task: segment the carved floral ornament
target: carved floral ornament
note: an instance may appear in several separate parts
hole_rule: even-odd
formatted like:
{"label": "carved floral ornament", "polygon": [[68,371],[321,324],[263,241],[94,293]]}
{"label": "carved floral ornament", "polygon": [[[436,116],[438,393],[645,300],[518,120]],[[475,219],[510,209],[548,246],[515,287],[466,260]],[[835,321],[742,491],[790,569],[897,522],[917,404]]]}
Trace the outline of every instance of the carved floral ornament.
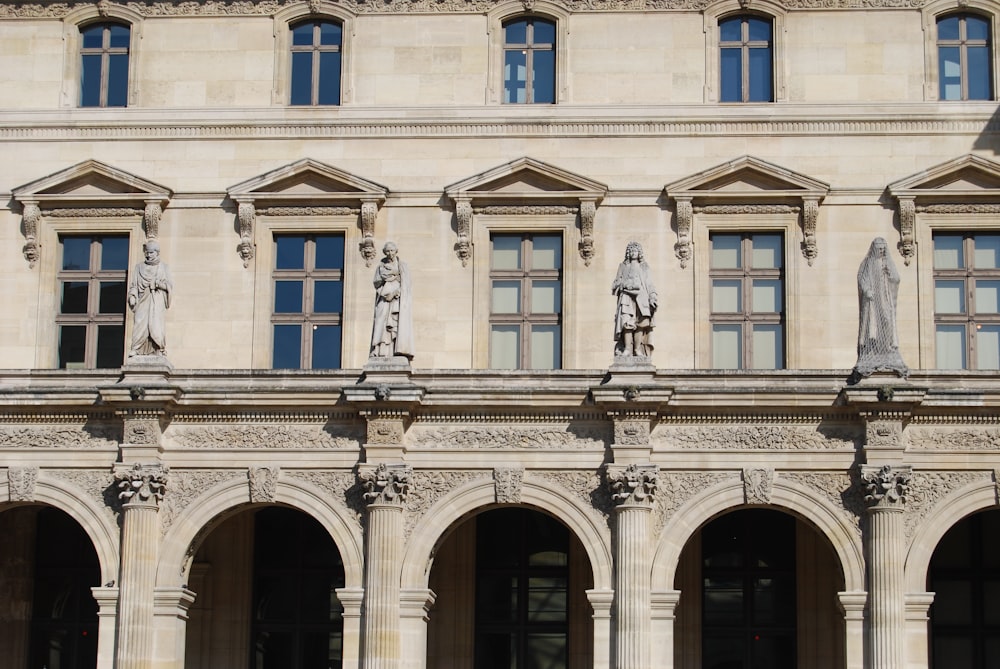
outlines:
{"label": "carved floral ornament", "polygon": [[605,471],[606,481],[613,500],[617,505],[628,505],[651,506],[659,484],[659,471],[657,466],[652,464],[646,465],[631,464],[625,467],[608,465]]}
{"label": "carved floral ornament", "polygon": [[902,507],[906,502],[909,491],[912,472],[911,467],[893,467],[888,464],[881,467],[863,467],[861,479],[865,490],[865,500],[872,508],[889,508]]}
{"label": "carved floral ornament", "polygon": [[381,463],[376,467],[359,470],[359,479],[365,490],[363,497],[370,504],[389,504],[401,506],[405,503],[413,473],[412,467],[404,464],[391,464]]}
{"label": "carved floral ornament", "polygon": [[119,497],[124,503],[129,504],[143,503],[155,505],[162,501],[168,480],[169,469],[161,464],[143,465],[136,462],[131,468],[115,471],[115,479],[118,483]]}

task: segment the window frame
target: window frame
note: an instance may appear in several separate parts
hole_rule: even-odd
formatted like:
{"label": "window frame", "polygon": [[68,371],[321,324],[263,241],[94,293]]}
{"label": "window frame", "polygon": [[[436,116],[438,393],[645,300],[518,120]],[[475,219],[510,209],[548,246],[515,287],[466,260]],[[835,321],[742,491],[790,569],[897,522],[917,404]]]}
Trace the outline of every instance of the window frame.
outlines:
{"label": "window frame", "polygon": [[[988,104],[992,101],[996,101],[998,93],[997,80],[998,60],[996,42],[998,31],[998,18],[996,5],[985,0],[938,0],[924,5],[921,9],[923,29],[925,66],[924,99],[928,101],[938,101],[952,103],[974,103]],[[990,30],[990,84],[991,96],[989,100],[941,100],[940,95],[940,80],[937,29],[938,20],[955,14],[972,14],[988,20]]]}
{"label": "window frame", "polygon": [[[753,5],[753,11],[747,11],[735,0],[722,0],[705,8],[703,12],[703,28],[706,39],[706,71],[704,97],[705,102],[723,104],[769,104],[788,101],[787,85],[786,38],[786,19],[787,11],[781,6],[769,0],[756,0]],[[736,102],[721,102],[721,43],[719,22],[736,16],[749,16],[770,20],[772,29],[771,41],[772,75],[772,94],[770,101]]]}
{"label": "window frame", "polygon": [[[507,57],[510,52],[520,50],[525,57],[525,67],[527,79],[525,81],[525,98],[524,102],[507,100],[508,79],[505,73],[504,77],[504,85],[503,104],[507,105],[516,104],[555,104],[557,84],[556,77],[556,64],[555,60],[557,41],[549,42],[541,42],[536,40],[536,24],[541,23],[551,26],[554,38],[558,37],[557,22],[546,17],[530,14],[508,18],[502,22],[501,26],[505,33],[503,50],[504,54],[504,72],[506,72]],[[551,102],[539,102],[537,99],[539,88],[536,83],[534,75],[536,70],[535,63],[538,56],[544,52],[551,52],[553,60],[551,74],[553,78]],[[506,35],[509,25],[525,22],[525,41],[521,43],[512,43],[507,41]]]}
{"label": "window frame", "polygon": [[[274,77],[272,92],[272,105],[297,109],[322,109],[328,113],[353,102],[354,92],[353,59],[356,14],[342,6],[326,0],[321,0],[316,11],[310,11],[310,6],[316,3],[296,3],[275,13],[272,27],[275,44]],[[291,105],[291,67],[292,27],[307,21],[325,21],[339,23],[342,28],[340,50],[341,57],[340,88],[340,102],[336,105]]]}
{"label": "window frame", "polygon": [[83,107],[81,103],[82,91],[82,39],[81,30],[95,24],[107,24],[116,23],[128,26],[130,31],[128,54],[127,101],[126,108],[135,106],[139,99],[141,79],[137,72],[141,57],[140,49],[142,42],[143,16],[121,5],[111,4],[102,8],[106,10],[104,14],[99,13],[96,5],[78,8],[67,13],[63,20],[63,40],[64,48],[63,83],[60,95],[60,106],[90,110],[113,109],[122,109],[122,107],[92,106]]}
{"label": "window frame", "polygon": [[[720,102],[728,104],[766,103],[774,101],[774,23],[771,17],[752,13],[741,13],[728,15],[720,18],[716,28],[720,32],[719,43],[720,53],[719,84]],[[754,49],[766,48],[770,53],[770,59],[769,94],[766,100],[749,100],[751,88],[751,78],[753,61],[750,57]],[[740,61],[740,100],[721,100],[724,86],[722,79],[722,50],[739,48],[741,56]],[[765,22],[769,25],[770,37],[766,42],[751,39],[749,35],[749,19],[757,19]],[[741,36],[738,42],[721,40],[722,24],[728,22],[737,20],[740,22],[740,28]]]}
{"label": "window frame", "polygon": [[555,88],[553,105],[569,101],[570,80],[569,53],[569,12],[549,0],[536,0],[531,11],[525,11],[525,6],[519,2],[504,2],[487,12],[489,49],[488,60],[488,76],[486,90],[486,103],[492,105],[502,105],[506,108],[535,107],[536,103],[503,103],[504,93],[505,36],[504,24],[519,18],[538,18],[553,22],[555,26]]}
{"label": "window frame", "polygon": [[[799,265],[802,255],[795,250],[801,240],[798,223],[799,213],[755,213],[738,215],[696,212],[692,231],[696,313],[694,343],[696,368],[714,370],[712,346],[712,291],[711,234],[735,234],[776,233],[782,235],[784,272],[783,299],[784,365],[777,370],[799,369],[802,356],[800,345],[806,325],[798,322],[799,300],[797,288]],[[749,373],[765,373],[776,370],[748,368],[745,359],[742,371]]]}
{"label": "window frame", "polygon": [[[294,32],[299,26],[312,25],[312,42],[308,45],[294,45],[294,40],[290,40],[289,48],[291,52],[289,60],[289,107],[330,107],[339,106],[341,95],[340,85],[337,91],[337,103],[319,103],[322,62],[321,55],[325,53],[337,53],[339,57],[338,84],[342,84],[343,64],[343,24],[339,21],[334,21],[324,18],[313,18],[289,23],[289,31]],[[310,53],[311,59],[310,103],[292,103],[291,98],[291,83],[294,79],[295,58],[290,57],[296,53]],[[336,25],[340,28],[341,36],[339,43],[335,45],[322,45],[321,40],[321,24],[331,24]]]}
{"label": "window frame", "polygon": [[[985,98],[969,98],[969,89],[971,79],[968,60],[969,47],[976,47],[985,48],[990,55],[993,51],[992,40],[992,29],[986,40],[981,43],[977,40],[970,40],[967,36],[967,19],[973,17],[979,18],[989,25],[989,17],[972,12],[956,12],[939,15],[936,19],[935,25],[936,37],[936,45],[938,53],[938,92],[940,100],[949,102],[958,101],[976,101],[993,100],[995,96],[992,84],[992,65],[986,79],[990,94]],[[960,64],[960,98],[954,99],[941,97],[940,51],[944,47],[958,48]],[[941,22],[955,17],[959,22],[960,37],[956,40],[943,40],[939,34],[939,26]]]}

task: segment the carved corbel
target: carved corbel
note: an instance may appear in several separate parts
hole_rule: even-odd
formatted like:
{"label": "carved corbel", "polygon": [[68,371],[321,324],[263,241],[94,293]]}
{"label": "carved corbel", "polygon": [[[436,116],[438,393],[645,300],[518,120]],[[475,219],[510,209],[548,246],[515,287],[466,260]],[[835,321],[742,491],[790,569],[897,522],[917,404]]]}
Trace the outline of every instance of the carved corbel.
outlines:
{"label": "carved corbel", "polygon": [[909,265],[915,253],[915,220],[916,210],[914,198],[899,198],[899,207],[900,241],[899,248],[900,252],[903,257],[905,265]]}
{"label": "carved corbel", "polygon": [[807,261],[808,266],[812,266],[818,254],[818,249],[816,235],[819,206],[818,199],[808,198],[803,201],[802,221],[803,233],[802,252]]}
{"label": "carved corbel", "polygon": [[679,259],[681,268],[687,268],[692,254],[691,241],[691,237],[693,218],[693,206],[690,198],[675,198],[676,207],[677,242],[674,247],[676,257]]}
{"label": "carved corbel", "polygon": [[359,250],[365,261],[366,266],[370,267],[376,256],[376,251],[374,241],[374,228],[379,205],[374,201],[362,201],[360,218],[362,231],[362,240],[359,244]]}
{"label": "carved corbel", "polygon": [[579,246],[580,255],[584,262],[585,266],[590,266],[594,253],[594,221],[596,214],[596,202],[592,200],[580,201],[580,208],[579,212],[581,233],[581,240]]}
{"label": "carved corbel", "polygon": [[521,495],[524,472],[524,467],[498,467],[494,469],[493,476],[495,484],[495,498],[496,502],[502,504],[506,503],[515,504],[521,503]]}
{"label": "carved corbel", "polygon": [[370,504],[390,504],[398,506],[404,506],[408,494],[413,472],[412,467],[406,464],[392,464],[380,463],[377,467],[362,469],[358,472],[359,479],[365,490],[363,497]]}
{"label": "carved corbel", "polygon": [[280,468],[275,466],[268,467],[252,466],[248,468],[247,474],[249,489],[249,498],[251,503],[272,503],[276,500],[277,490],[277,484]]}
{"label": "carved corbel", "polygon": [[157,506],[162,501],[168,480],[169,468],[160,464],[143,465],[136,462],[131,468],[115,471],[115,480],[118,481],[119,497],[125,504],[150,504]]}
{"label": "carved corbel", "polygon": [[22,222],[26,242],[22,249],[24,257],[28,263],[30,268],[34,268],[39,256],[39,246],[37,241],[38,233],[38,225],[41,219],[41,210],[37,202],[27,202],[23,203]]}
{"label": "carved corbel", "polygon": [[159,225],[162,214],[162,208],[159,202],[155,201],[146,201],[145,208],[143,214],[143,225],[147,239],[158,239]]}
{"label": "carved corbel", "polygon": [[743,468],[742,474],[745,502],[748,504],[770,504],[771,502],[775,472],[773,468]]}
{"label": "carved corbel", "polygon": [[471,201],[467,199],[461,199],[456,201],[456,217],[458,240],[455,246],[456,252],[462,263],[462,267],[466,267],[471,256],[471,231],[473,212]]}
{"label": "carved corbel", "polygon": [[898,466],[894,467],[887,464],[880,467],[874,466],[862,466],[861,478],[865,493],[865,500],[871,508],[882,508],[903,507],[907,500],[912,471],[910,466]]}
{"label": "carved corbel", "polygon": [[24,466],[22,467],[10,467],[7,471],[9,498],[11,502],[34,502],[36,499],[35,494],[36,486],[39,470],[38,466]]}
{"label": "carved corbel", "polygon": [[238,247],[238,252],[243,261],[244,267],[248,267],[249,263],[254,257],[253,232],[256,216],[256,210],[253,201],[240,201],[238,204],[238,216],[240,239]]}

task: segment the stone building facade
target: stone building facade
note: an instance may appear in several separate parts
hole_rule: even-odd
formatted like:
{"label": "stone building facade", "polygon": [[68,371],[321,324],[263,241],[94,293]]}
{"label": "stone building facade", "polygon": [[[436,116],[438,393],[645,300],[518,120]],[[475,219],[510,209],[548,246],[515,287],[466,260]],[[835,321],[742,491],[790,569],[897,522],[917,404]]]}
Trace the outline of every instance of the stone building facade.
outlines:
{"label": "stone building facade", "polygon": [[[1,2],[0,209],[0,526],[0,656],[12,669],[483,669],[982,668],[1000,658],[1000,414],[1000,137],[996,118],[998,3],[984,0],[717,0],[497,0],[55,2]],[[888,348],[899,363],[861,365],[868,341]],[[622,348],[621,327],[648,332],[650,349]],[[879,254],[882,269],[867,275],[866,252]]]}

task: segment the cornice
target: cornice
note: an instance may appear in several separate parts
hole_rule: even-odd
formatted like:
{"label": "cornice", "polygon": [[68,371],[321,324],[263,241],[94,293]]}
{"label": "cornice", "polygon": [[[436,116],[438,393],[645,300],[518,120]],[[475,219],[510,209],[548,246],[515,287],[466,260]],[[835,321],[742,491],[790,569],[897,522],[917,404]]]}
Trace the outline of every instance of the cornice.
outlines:
{"label": "cornice", "polygon": [[132,109],[97,115],[85,110],[0,112],[0,142],[183,140],[190,141],[274,139],[372,139],[522,137],[573,138],[599,136],[629,137],[810,136],[846,136],[981,135],[1000,132],[1000,122],[989,107],[951,107],[915,103],[896,105],[828,107],[771,105],[764,109],[749,108],[739,115],[731,108],[689,106],[633,108],[610,111],[607,107],[565,107],[543,115],[532,109],[523,114],[493,107],[420,109],[420,118],[407,118],[413,110],[397,110],[349,108],[288,117],[287,110],[276,108],[225,110],[211,115],[183,110],[156,110]]}
{"label": "cornice", "polygon": [[[272,16],[284,9],[306,3],[299,1],[257,0],[187,0],[180,2],[149,1],[145,2],[109,2],[103,0],[104,4],[128,10],[145,18],[180,16]],[[347,0],[338,3],[354,14],[486,14],[500,3],[495,0]],[[713,4],[716,0],[556,0],[554,4],[572,13],[637,12],[666,11],[700,11]],[[774,3],[788,10],[843,10],[918,9],[928,3],[923,0],[786,0]],[[0,5],[0,18],[41,19],[61,19],[71,12],[90,7],[95,3],[41,2],[6,2]]]}

